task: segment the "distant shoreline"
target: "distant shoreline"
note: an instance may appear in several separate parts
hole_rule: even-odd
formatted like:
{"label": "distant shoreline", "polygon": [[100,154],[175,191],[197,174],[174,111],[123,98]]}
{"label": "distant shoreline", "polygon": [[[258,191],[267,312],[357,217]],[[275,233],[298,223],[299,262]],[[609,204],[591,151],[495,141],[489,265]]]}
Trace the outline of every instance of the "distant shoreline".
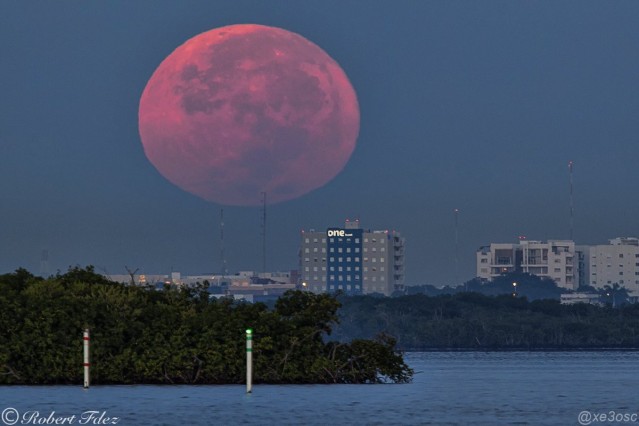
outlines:
{"label": "distant shoreline", "polygon": [[423,348],[399,349],[405,353],[430,352],[639,352],[639,348],[623,348],[593,347],[574,348],[569,347],[565,348]]}

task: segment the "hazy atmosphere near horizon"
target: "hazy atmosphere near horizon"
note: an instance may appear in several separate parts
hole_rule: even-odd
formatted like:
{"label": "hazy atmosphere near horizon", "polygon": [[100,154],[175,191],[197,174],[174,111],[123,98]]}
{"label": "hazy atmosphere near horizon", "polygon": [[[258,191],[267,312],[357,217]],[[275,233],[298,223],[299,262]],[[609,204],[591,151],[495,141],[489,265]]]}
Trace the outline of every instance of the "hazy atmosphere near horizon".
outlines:
{"label": "hazy atmosphere near horizon", "polygon": [[[346,218],[359,218],[364,228],[398,230],[406,239],[406,284],[450,284],[475,277],[475,250],[491,242],[513,242],[522,235],[532,240],[567,239],[570,235],[568,161],[574,161],[574,238],[577,244],[598,244],[619,236],[638,236],[639,80],[639,3],[632,1],[455,2],[415,1],[115,1],[103,2],[0,2],[0,219],[0,274],[24,267],[37,274],[41,272],[41,253],[48,251],[48,274],[75,265],[95,265],[98,272],[125,273],[125,264],[148,274],[175,271],[190,274],[221,271],[219,217],[224,207],[225,251],[230,271],[261,270],[261,207],[233,207],[207,202],[169,183],[146,158],[138,129],[138,106],[146,83],[163,59],[188,39],[204,31],[231,24],[250,23],[279,27],[299,34],[325,50],[343,69],[357,93],[361,118],[357,146],[344,170],[326,185],[296,199],[267,207],[267,270],[297,270],[300,230],[341,226]],[[455,272],[455,209],[459,209],[458,240],[459,271]]]}

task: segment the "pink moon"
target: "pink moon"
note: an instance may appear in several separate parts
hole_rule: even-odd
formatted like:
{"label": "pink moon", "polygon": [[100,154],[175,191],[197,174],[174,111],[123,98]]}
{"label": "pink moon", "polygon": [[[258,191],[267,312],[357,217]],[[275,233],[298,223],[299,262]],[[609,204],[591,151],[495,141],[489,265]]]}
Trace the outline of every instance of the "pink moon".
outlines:
{"label": "pink moon", "polygon": [[157,68],[144,89],[139,106],[139,130],[145,154],[149,160],[165,178],[182,189],[209,201],[221,204],[247,206],[260,204],[265,192],[269,204],[294,199],[322,186],[331,180],[344,168],[356,146],[360,117],[356,94],[344,71],[326,52],[300,35],[278,28],[249,24],[217,28],[195,36],[173,51]]}

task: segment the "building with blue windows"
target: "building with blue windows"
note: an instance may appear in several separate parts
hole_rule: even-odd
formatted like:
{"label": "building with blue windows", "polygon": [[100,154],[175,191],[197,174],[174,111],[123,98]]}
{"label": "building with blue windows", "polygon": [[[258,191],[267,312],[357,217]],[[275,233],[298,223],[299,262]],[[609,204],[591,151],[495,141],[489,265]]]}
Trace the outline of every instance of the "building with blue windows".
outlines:
{"label": "building with blue windows", "polygon": [[397,231],[374,231],[361,229],[359,221],[347,221],[344,228],[331,227],[324,231],[304,230],[301,234],[300,265],[300,286],[306,290],[318,293],[341,291],[350,295],[378,293],[389,296],[395,291],[402,291],[404,283],[404,240]]}
{"label": "building with blue windows", "polygon": [[351,294],[362,294],[363,290],[362,262],[361,261],[362,255],[363,229],[349,229],[329,228],[327,231],[327,269],[326,290],[329,292],[335,292],[341,290]]}

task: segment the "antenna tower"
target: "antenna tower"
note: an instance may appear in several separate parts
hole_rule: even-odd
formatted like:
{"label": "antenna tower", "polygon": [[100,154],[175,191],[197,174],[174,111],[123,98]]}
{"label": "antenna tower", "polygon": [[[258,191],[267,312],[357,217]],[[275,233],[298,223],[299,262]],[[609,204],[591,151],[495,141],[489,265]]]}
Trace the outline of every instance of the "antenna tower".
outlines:
{"label": "antenna tower", "polygon": [[262,272],[266,272],[266,192],[262,192],[262,204],[261,225],[262,247]]}
{"label": "antenna tower", "polygon": [[221,271],[223,275],[227,275],[228,273],[227,263],[225,255],[224,238],[224,209],[220,209],[220,249],[221,267]]}
{"label": "antenna tower", "polygon": [[49,250],[43,249],[41,253],[40,269],[40,273],[41,277],[46,278],[48,277],[49,273],[49,256],[48,251]]}
{"label": "antenna tower", "polygon": [[459,284],[458,283],[458,266],[459,262],[458,255],[458,221],[459,209],[455,208],[454,211],[455,236],[455,285]]}
{"label": "antenna tower", "polygon": [[573,189],[573,161],[569,161],[568,165],[569,171],[569,183],[570,205],[570,240],[574,241],[574,212]]}

